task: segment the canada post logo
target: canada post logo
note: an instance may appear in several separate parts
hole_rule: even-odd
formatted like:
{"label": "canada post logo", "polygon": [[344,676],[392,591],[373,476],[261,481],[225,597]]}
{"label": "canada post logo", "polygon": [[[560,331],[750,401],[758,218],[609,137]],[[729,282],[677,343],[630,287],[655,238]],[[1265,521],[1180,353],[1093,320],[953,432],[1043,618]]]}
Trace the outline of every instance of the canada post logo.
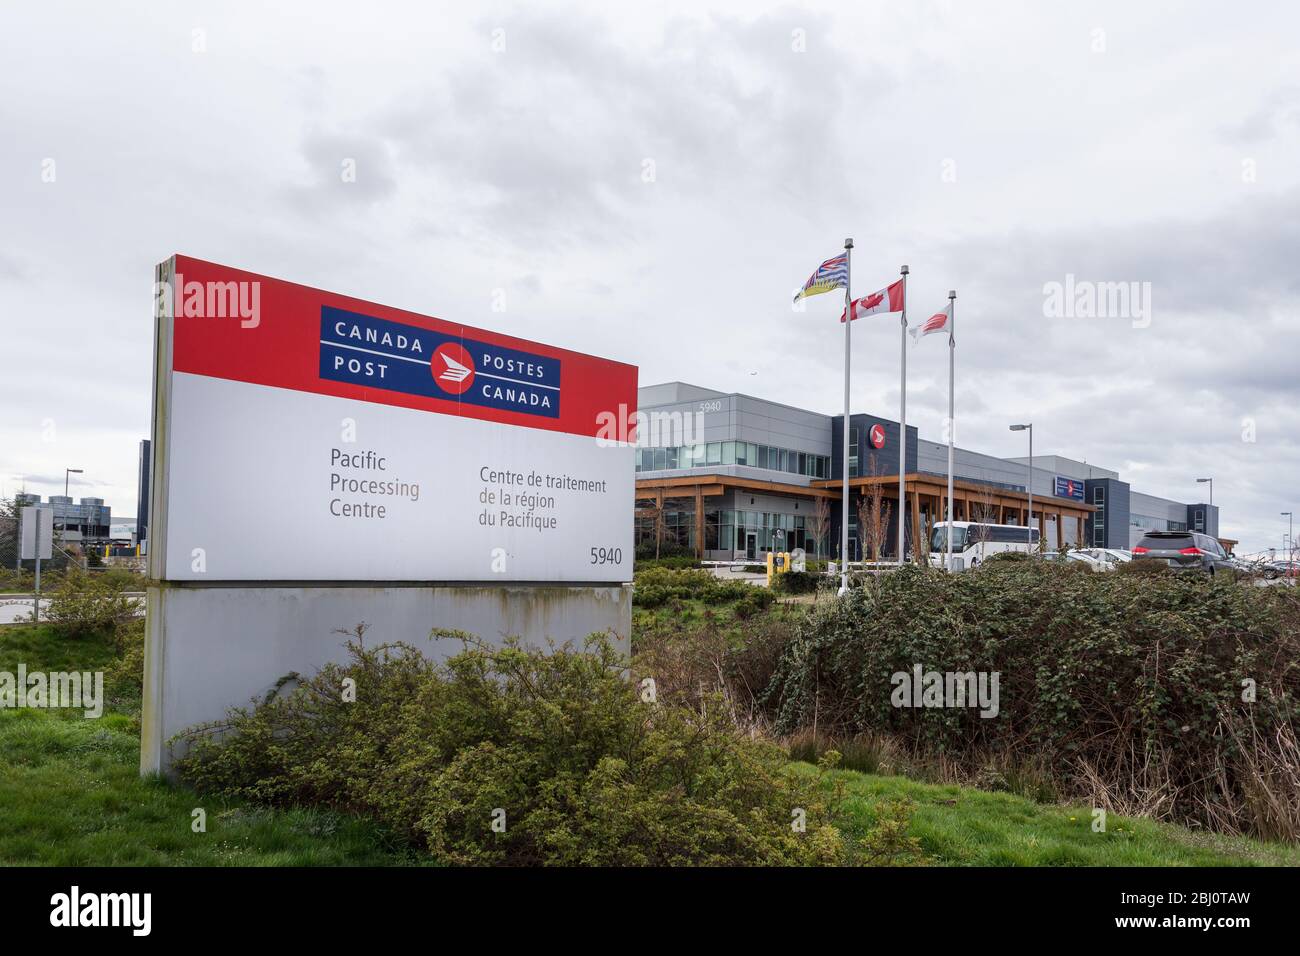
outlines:
{"label": "canada post logo", "polygon": [[1059,476],[1055,477],[1055,496],[1065,498],[1080,500],[1084,499],[1084,486],[1082,481]]}
{"label": "canada post logo", "polygon": [[320,378],[421,396],[447,399],[492,408],[558,419],[560,412],[560,359],[534,354],[325,306],[321,312]]}

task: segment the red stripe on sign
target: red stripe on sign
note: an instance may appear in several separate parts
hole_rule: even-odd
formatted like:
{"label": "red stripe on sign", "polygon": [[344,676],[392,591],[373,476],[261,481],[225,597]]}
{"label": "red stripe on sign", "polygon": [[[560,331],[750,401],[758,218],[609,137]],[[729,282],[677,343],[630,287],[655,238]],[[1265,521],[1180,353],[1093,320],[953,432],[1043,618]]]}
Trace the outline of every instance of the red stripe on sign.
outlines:
{"label": "red stripe on sign", "polygon": [[[610,435],[610,425],[621,413],[629,423],[637,408],[637,367],[313,288],[179,255],[174,266],[183,288],[174,279],[173,371],[522,426],[592,436],[600,434],[627,440],[634,437],[620,428],[618,436]],[[324,379],[320,376],[321,310],[326,306],[560,361],[559,417],[551,418],[460,401]]]}

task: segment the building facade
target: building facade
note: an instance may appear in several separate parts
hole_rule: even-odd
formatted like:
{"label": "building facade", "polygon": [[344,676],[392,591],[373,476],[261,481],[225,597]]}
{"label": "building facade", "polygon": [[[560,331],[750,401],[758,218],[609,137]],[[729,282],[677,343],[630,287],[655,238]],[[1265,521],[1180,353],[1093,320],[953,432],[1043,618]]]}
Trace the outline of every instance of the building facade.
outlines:
{"label": "building facade", "polygon": [[[803,548],[811,555],[839,558],[844,416],[831,416],[738,393],[726,393],[678,382],[642,387],[638,396],[637,502],[636,521],[639,554],[684,549],[713,560],[761,559],[765,552]],[[1058,456],[1035,456],[1031,475],[1027,458],[1002,458],[960,448],[954,450],[954,512],[957,519],[1023,524],[1028,520],[1028,487],[1033,489],[1033,518],[1049,548],[1063,545],[1129,548],[1148,530],[1201,530],[1218,537],[1218,508],[1202,503],[1188,504],[1133,492],[1115,471]],[[894,560],[901,512],[908,551],[918,536],[928,543],[930,527],[946,515],[947,444],[921,438],[911,425],[902,435],[896,420],[856,413],[849,421],[849,558]],[[898,442],[905,442],[905,503],[898,508]]]}
{"label": "building facade", "polygon": [[51,495],[44,503],[39,495],[21,493],[15,496],[15,504],[20,507],[30,505],[51,509],[53,513],[53,524],[57,539],[67,543],[104,544],[110,539],[111,507],[106,505],[103,498],[85,497],[76,502],[69,496]]}

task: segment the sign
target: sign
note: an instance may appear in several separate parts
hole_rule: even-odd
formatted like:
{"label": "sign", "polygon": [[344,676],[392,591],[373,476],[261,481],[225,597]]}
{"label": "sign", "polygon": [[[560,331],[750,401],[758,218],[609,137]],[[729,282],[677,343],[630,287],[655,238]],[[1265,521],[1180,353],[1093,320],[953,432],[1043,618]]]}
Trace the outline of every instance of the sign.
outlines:
{"label": "sign", "polygon": [[1060,476],[1055,476],[1055,496],[1061,498],[1067,498],[1082,501],[1084,497],[1084,484],[1082,480]]}
{"label": "sign", "polygon": [[599,582],[630,582],[633,562],[634,445],[606,438],[600,418],[636,413],[636,367],[177,255],[159,268],[150,576],[168,581]]}
{"label": "sign", "polygon": [[53,509],[28,505],[21,507],[20,560],[50,560],[52,556],[53,526]]}
{"label": "sign", "polygon": [[871,445],[878,450],[884,446],[886,439],[886,433],[884,427],[879,424],[873,424],[869,431],[869,438]]}

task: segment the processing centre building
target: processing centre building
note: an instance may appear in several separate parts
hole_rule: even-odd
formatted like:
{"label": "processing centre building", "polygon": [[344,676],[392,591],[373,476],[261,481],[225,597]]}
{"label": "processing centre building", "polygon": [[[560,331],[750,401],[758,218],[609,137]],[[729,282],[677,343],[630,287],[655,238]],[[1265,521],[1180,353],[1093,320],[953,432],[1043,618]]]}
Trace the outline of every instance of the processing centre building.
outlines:
{"label": "processing centre building", "polygon": [[[765,552],[804,548],[809,555],[837,558],[840,544],[843,415],[827,415],[739,393],[726,393],[676,381],[639,388],[636,463],[636,541],[641,554],[670,543],[707,560],[762,559]],[[1207,503],[1185,503],[1137,492],[1113,470],[1058,456],[1033,457],[1033,518],[1048,546],[1130,548],[1148,530],[1195,530],[1219,538],[1218,508]],[[946,513],[947,442],[924,440],[910,424],[902,437],[896,421],[863,413],[850,417],[850,560],[895,558],[898,515],[898,441],[906,440],[905,508],[909,551],[917,529],[928,539],[928,529]],[[954,453],[954,519],[1024,525],[1027,505],[1028,458],[1001,458],[957,447]],[[878,501],[874,532],[861,533],[858,506],[874,497]]]}

